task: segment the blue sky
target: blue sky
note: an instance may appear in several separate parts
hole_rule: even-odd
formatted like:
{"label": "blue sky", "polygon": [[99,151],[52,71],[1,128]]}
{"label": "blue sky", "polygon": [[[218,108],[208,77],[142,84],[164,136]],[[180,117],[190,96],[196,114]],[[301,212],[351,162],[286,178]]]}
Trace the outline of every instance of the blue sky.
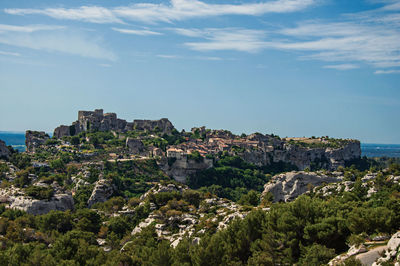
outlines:
{"label": "blue sky", "polygon": [[160,1],[152,0],[124,1],[56,1],[2,0],[0,4],[0,130],[23,131],[27,129],[51,131],[60,124],[68,124],[77,119],[77,111],[102,108],[107,112],[116,112],[119,117],[129,120],[140,118],[156,119],[167,116],[178,129],[190,130],[193,125],[229,129],[235,133],[250,132],[274,133],[283,136],[314,136],[326,135],[343,138],[355,138],[372,143],[400,143],[400,0],[301,0],[209,1],[185,0]]}

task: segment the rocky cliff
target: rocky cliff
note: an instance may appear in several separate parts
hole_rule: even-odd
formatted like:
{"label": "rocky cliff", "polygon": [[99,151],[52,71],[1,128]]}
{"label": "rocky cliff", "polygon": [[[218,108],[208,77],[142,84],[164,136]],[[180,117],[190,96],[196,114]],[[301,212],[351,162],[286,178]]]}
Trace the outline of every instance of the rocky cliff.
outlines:
{"label": "rocky cliff", "polygon": [[299,196],[311,190],[315,187],[319,186],[326,183],[331,183],[340,182],[343,177],[333,176],[328,176],[322,173],[308,172],[301,171],[299,172],[294,171],[274,176],[264,187],[263,196],[270,192],[273,196],[273,201],[276,202],[282,201],[285,202],[293,200]]}
{"label": "rocky cliff", "polygon": [[10,154],[10,152],[4,141],[0,140],[0,158],[8,158]]}
{"label": "rocky cliff", "polygon": [[153,131],[157,130],[164,133],[169,134],[171,133],[174,128],[174,127],[170,121],[166,118],[163,118],[159,120],[134,120],[133,123],[133,129],[143,131]]}
{"label": "rocky cliff", "polygon": [[159,163],[160,168],[168,175],[172,177],[177,181],[182,183],[186,183],[188,177],[193,174],[201,170],[204,170],[213,167],[213,159],[202,158],[202,160],[197,161],[189,158],[186,156],[184,156],[180,158],[173,158],[171,161],[171,158],[162,160]]}
{"label": "rocky cliff", "polygon": [[42,131],[35,131],[27,130],[25,136],[26,151],[29,152],[35,152],[37,148],[44,144],[46,140],[50,138],[49,135]]}
{"label": "rocky cliff", "polygon": [[[260,166],[270,165],[276,163],[283,163],[294,166],[301,170],[314,167],[334,170],[341,166],[345,166],[347,162],[361,158],[361,151],[360,142],[356,140],[345,140],[340,147],[312,147],[304,147],[282,140],[272,139],[268,137],[259,138],[257,140],[259,143],[257,149],[247,149],[239,154],[244,160]],[[250,139],[254,141],[254,137]]]}
{"label": "rocky cliff", "polygon": [[90,197],[87,203],[89,208],[90,207],[94,204],[100,202],[104,202],[112,195],[114,191],[114,187],[111,180],[103,179],[97,181]]}
{"label": "rocky cliff", "polygon": [[37,215],[45,214],[52,210],[66,211],[74,208],[74,202],[72,196],[70,192],[62,191],[56,191],[50,200],[43,200],[35,199],[26,195],[21,189],[13,187],[8,187],[10,188],[0,189],[0,199],[2,203],[6,203],[8,208],[12,208],[19,209],[25,211],[30,214]]}
{"label": "rocky cliff", "polygon": [[126,146],[128,149],[130,153],[135,154],[140,154],[144,152],[145,151],[145,147],[142,141],[138,139],[130,138],[128,137],[126,140]]}

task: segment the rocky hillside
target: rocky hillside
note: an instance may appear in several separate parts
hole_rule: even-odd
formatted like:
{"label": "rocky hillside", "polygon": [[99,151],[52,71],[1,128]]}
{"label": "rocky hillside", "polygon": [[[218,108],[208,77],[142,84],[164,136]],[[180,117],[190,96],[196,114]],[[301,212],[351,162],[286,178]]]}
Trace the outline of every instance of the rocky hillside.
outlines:
{"label": "rocky hillside", "polygon": [[[238,156],[244,160],[257,166],[281,169],[302,170],[308,169],[313,170],[322,168],[332,170],[349,165],[360,159],[361,153],[360,142],[356,140],[333,139],[328,137],[314,138],[294,138],[282,139],[274,135],[255,133],[248,136],[244,134],[238,136],[226,130],[211,130],[204,127],[194,128],[189,132],[178,132],[169,120],[165,118],[158,120],[135,120],[131,122],[117,118],[116,113],[104,113],[101,108],[94,111],[78,111],[78,120],[69,125],[57,127],[54,131],[54,140],[47,141],[48,137],[44,132],[37,132],[27,131],[26,142],[28,152],[35,152],[36,148],[46,143],[57,143],[56,139],[65,145],[72,142],[79,145],[74,146],[81,147],[88,142],[92,142],[98,146],[98,139],[90,139],[89,135],[95,132],[113,133],[113,137],[117,136],[118,140],[113,143],[121,143],[121,148],[125,148],[126,152],[132,155],[158,158],[160,166],[168,174],[180,182],[184,182],[195,172],[207,169],[213,166],[213,161],[218,160],[221,154],[225,153],[231,156]],[[200,156],[195,162],[190,157]],[[115,153],[121,155],[121,150]],[[208,160],[199,160],[203,158],[208,158]]]}
{"label": "rocky hillside", "polygon": [[400,226],[400,164],[394,160],[359,158],[359,141],[333,139],[328,137],[282,139],[273,135],[254,134],[237,136],[226,130],[209,130],[205,128],[193,128],[191,132],[177,132],[168,120],[126,122],[117,119],[115,114],[103,114],[102,109],[91,112],[81,111],[73,127],[62,128],[51,138],[44,132],[27,131],[27,152],[21,153],[3,145],[3,155],[0,161],[0,260],[2,265],[327,265],[359,265],[363,262],[391,265],[399,262],[398,233]]}

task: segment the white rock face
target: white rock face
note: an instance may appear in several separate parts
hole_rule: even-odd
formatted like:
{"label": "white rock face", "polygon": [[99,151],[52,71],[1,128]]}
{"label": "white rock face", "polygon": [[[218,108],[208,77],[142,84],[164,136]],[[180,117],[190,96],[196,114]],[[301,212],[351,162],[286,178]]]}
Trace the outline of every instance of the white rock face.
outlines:
{"label": "white rock face", "polygon": [[340,255],[337,256],[331,260],[331,261],[327,264],[331,266],[336,265],[342,265],[342,262],[349,258],[350,257],[358,254],[367,252],[369,250],[362,244],[358,246],[354,245],[350,247],[347,253]]}
{"label": "white rock face", "polygon": [[103,179],[96,181],[95,186],[90,197],[88,201],[88,207],[90,207],[94,204],[100,202],[105,202],[113,193],[114,189],[111,180]]}
{"label": "white rock face", "polygon": [[264,187],[263,195],[269,192],[273,194],[273,198],[274,202],[284,201],[285,202],[291,201],[301,195],[305,193],[314,187],[322,185],[325,183],[334,183],[339,182],[343,179],[340,177],[331,177],[320,173],[299,171],[299,172],[294,171],[274,176]]}
{"label": "white rock face", "polygon": [[384,256],[380,258],[375,262],[371,265],[375,266],[378,265],[383,265],[381,264],[390,260],[390,259],[398,257],[398,253],[400,245],[400,231],[396,233],[395,233],[390,239],[387,244],[387,248]]}
{"label": "white rock face", "polygon": [[163,192],[183,192],[183,191],[188,189],[188,187],[184,185],[178,185],[180,186],[173,184],[164,185],[158,184],[152,188],[140,197],[140,198],[142,201],[147,198],[150,193],[153,194],[157,194]]}
{"label": "white rock face", "polygon": [[74,208],[74,202],[71,194],[66,192],[58,192],[49,200],[42,200],[34,199],[30,197],[23,194],[23,191],[17,188],[12,187],[5,189],[0,189],[0,196],[3,202],[7,202],[9,205],[6,207],[11,208],[19,209],[25,211],[30,214],[37,215],[45,214],[53,210],[65,211]]}
{"label": "white rock face", "polygon": [[[158,210],[154,203],[154,208],[147,218],[138,224],[131,233],[131,235],[135,235],[139,233],[145,228],[154,223],[156,233],[159,239],[164,239],[170,241],[171,246],[175,248],[185,236],[192,238],[194,244],[199,243],[199,237],[203,235],[206,231],[204,228],[200,229],[196,226],[206,214],[209,215],[209,208],[216,208],[216,213],[207,218],[204,222],[208,224],[214,224],[215,226],[213,230],[222,230],[228,226],[234,219],[242,219],[250,212],[239,205],[226,199],[218,198],[208,198],[200,202],[199,208],[193,207],[189,208],[188,212],[169,215]],[[142,203],[144,204],[144,200],[148,197],[150,193],[155,194],[165,192],[176,192],[181,193],[188,189],[185,185],[170,184],[166,185],[158,184],[141,196]]]}

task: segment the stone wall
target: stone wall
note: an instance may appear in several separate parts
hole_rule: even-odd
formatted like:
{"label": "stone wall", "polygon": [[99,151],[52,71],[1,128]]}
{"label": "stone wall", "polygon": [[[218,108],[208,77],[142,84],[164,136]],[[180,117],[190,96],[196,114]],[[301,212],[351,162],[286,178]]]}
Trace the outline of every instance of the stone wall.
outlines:
{"label": "stone wall", "polygon": [[119,132],[124,132],[129,131],[134,129],[144,131],[153,131],[158,128],[162,132],[168,134],[175,128],[169,120],[165,118],[158,120],[135,120],[132,122],[128,122],[125,120],[117,118],[117,115],[114,113],[103,113],[103,109],[97,109],[94,111],[78,111],[78,121],[73,122],[71,126],[62,125],[58,127],[54,130],[54,136],[57,138],[61,138],[65,136],[72,136],[88,130],[109,131],[111,130]]}

